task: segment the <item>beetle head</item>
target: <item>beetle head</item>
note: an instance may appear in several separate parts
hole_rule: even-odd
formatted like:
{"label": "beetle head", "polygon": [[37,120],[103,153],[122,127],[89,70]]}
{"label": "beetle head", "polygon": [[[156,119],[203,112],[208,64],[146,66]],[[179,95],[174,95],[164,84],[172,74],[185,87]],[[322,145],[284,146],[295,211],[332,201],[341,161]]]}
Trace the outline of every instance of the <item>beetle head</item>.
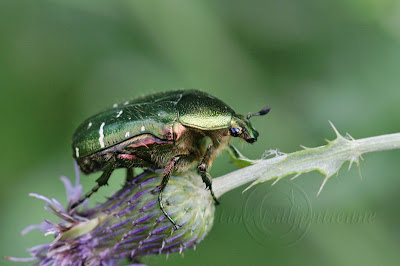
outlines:
{"label": "beetle head", "polygon": [[258,138],[259,134],[252,126],[249,120],[252,116],[259,116],[264,115],[268,113],[270,109],[270,107],[266,107],[259,112],[252,114],[247,115],[247,117],[238,114],[234,114],[232,119],[231,121],[231,125],[229,129],[229,134],[234,137],[239,137],[243,139],[247,142],[249,143],[253,143],[257,141],[257,136]]}

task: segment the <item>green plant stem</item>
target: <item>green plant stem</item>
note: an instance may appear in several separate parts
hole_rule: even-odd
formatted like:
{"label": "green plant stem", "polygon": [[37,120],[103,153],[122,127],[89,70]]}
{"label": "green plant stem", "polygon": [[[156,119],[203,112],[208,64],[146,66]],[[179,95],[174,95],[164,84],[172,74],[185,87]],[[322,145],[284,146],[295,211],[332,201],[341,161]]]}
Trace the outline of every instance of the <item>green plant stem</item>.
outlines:
{"label": "green plant stem", "polygon": [[354,161],[359,167],[359,159],[362,154],[373,152],[396,149],[400,149],[400,133],[389,134],[366,138],[356,140],[349,135],[345,137],[339,134],[335,127],[331,124],[337,136],[336,140],[328,141],[327,145],[314,148],[305,148],[302,150],[288,154],[276,153],[275,157],[268,159],[264,159],[252,161],[253,165],[238,170],[217,178],[213,179],[213,188],[216,198],[231,190],[247,183],[253,182],[245,191],[254,185],[263,182],[273,179],[277,181],[286,176],[295,174],[292,180],[301,174],[317,170],[326,176],[318,193],[319,194],[326,182],[331,176],[339,171],[344,162],[350,161],[349,169]]}

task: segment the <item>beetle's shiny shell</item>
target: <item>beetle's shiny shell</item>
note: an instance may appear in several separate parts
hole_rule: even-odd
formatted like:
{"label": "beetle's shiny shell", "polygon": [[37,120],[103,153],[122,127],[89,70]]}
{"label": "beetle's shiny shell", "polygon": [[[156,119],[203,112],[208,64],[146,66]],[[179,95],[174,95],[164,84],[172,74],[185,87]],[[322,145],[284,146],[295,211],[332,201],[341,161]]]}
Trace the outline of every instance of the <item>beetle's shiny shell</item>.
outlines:
{"label": "beetle's shiny shell", "polygon": [[172,135],[174,123],[180,123],[185,126],[196,128],[203,130],[215,130],[229,127],[234,111],[220,100],[204,92],[193,90],[176,90],[151,94],[120,104],[115,104],[113,108],[100,113],[89,118],[80,125],[73,136],[73,141],[72,145],[74,158],[81,158],[95,153],[113,146],[126,140],[142,134],[151,134],[160,139],[175,140]]}

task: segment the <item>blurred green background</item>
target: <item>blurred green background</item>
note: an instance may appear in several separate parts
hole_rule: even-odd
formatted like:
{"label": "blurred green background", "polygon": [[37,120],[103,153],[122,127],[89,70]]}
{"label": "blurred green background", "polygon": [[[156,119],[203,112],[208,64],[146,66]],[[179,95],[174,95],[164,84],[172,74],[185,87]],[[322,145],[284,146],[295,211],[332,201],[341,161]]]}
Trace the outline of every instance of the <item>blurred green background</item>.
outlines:
{"label": "blurred green background", "polygon": [[[310,147],[322,145],[334,136],[327,120],[332,121],[340,131],[359,138],[399,131],[400,93],[400,0],[336,0],[204,1],[97,1],[60,0],[12,1],[2,0],[0,4],[0,53],[1,147],[3,151],[0,170],[0,255],[27,257],[26,248],[53,240],[51,236],[46,237],[36,230],[23,237],[19,232],[28,225],[40,223],[43,219],[58,220],[43,210],[43,201],[28,197],[29,191],[56,198],[65,204],[65,194],[59,175],[73,176],[71,137],[77,126],[89,116],[113,104],[150,92],[184,87],[202,89],[222,99],[239,113],[254,112],[269,104],[272,108],[268,117],[254,118],[253,123],[260,133],[259,141],[253,145],[237,145],[250,158],[259,158],[266,149],[277,148],[284,152],[297,151],[300,144]],[[271,188],[269,183],[264,190],[290,191],[294,184],[304,192],[314,213],[372,213],[374,218],[366,223],[313,222],[299,239],[288,246],[280,240],[279,234],[257,241],[240,218],[249,195],[254,195],[254,189],[242,194],[243,187],[224,195],[217,209],[216,223],[207,238],[194,250],[186,251],[184,257],[178,254],[156,256],[145,259],[148,264],[181,265],[245,265],[278,264],[384,265],[398,263],[400,256],[400,179],[399,150],[364,155],[361,165],[362,180],[355,166],[349,171],[342,169],[339,175],[331,178],[320,195],[315,196],[323,179],[319,173],[309,173],[293,181],[284,181]],[[214,162],[211,174],[215,177],[236,169],[227,156],[223,155]],[[123,172],[118,171],[112,179],[113,186],[104,189],[93,198],[99,201],[123,183]],[[86,191],[92,187],[98,173],[82,179]],[[303,232],[297,226],[287,226],[281,232],[295,235]],[[281,208],[291,208],[290,203],[282,203]],[[0,258],[0,265],[12,264]]]}

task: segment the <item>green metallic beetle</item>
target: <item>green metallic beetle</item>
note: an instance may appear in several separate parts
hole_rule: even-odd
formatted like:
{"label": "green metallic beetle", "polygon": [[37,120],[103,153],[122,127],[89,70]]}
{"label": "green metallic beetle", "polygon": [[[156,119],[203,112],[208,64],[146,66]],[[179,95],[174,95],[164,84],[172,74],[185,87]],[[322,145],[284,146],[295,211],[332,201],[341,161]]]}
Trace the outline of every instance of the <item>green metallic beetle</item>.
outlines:
{"label": "green metallic beetle", "polygon": [[120,104],[114,104],[113,108],[100,113],[89,118],[80,125],[73,136],[72,148],[74,157],[83,173],[88,174],[99,171],[103,171],[102,175],[97,179],[97,185],[72,207],[76,207],[102,186],[107,184],[109,177],[116,168],[128,168],[128,177],[133,174],[132,168],[164,169],[163,178],[159,186],[159,199],[160,207],[165,216],[176,226],[174,221],[169,217],[162,204],[162,191],[166,186],[172,171],[183,172],[196,165],[203,180],[217,204],[219,204],[212,190],[211,179],[207,171],[216,157],[226,146],[232,137],[239,137],[250,143],[255,143],[259,134],[250,124],[249,117],[256,115],[264,115],[268,113],[269,107],[265,108],[259,112],[245,117],[236,113],[228,106],[220,100],[204,92],[196,90],[182,90],[155,93]]}

